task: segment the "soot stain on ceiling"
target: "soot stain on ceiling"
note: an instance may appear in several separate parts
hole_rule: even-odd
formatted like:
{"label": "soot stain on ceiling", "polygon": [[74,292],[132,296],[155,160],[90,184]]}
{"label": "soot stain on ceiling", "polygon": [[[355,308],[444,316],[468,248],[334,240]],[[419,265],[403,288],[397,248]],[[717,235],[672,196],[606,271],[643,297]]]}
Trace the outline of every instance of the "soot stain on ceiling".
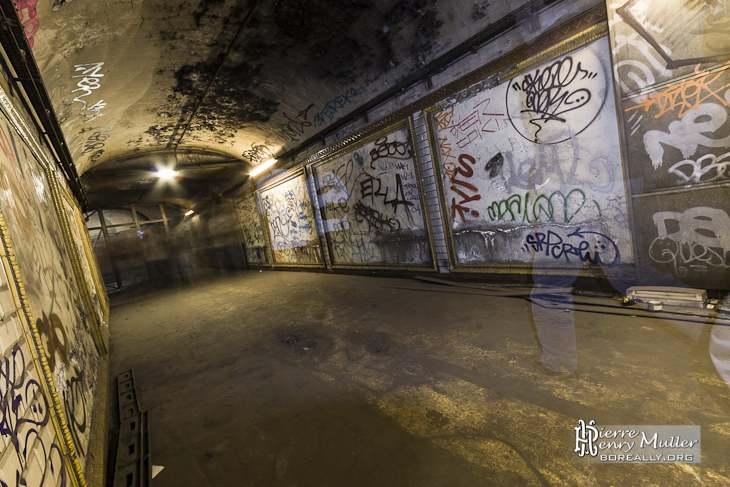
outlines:
{"label": "soot stain on ceiling", "polygon": [[212,18],[217,19],[218,15],[214,13],[209,13],[209,8],[219,6],[225,3],[225,0],[202,0],[199,5],[198,9],[192,14],[198,27],[200,26],[201,19],[207,14]]}
{"label": "soot stain on ceiling", "polygon": [[[163,123],[151,126],[145,133],[159,143],[168,141],[172,132],[178,129],[180,125],[190,122],[189,132],[208,130],[218,139],[231,139],[238,130],[253,123],[267,123],[280,103],[260,95],[255,88],[259,83],[262,66],[244,61],[231,62],[226,56],[238,28],[245,19],[249,4],[237,4],[227,12],[221,12],[220,7],[225,0],[202,1],[192,14],[196,25],[203,26],[204,30],[218,32],[206,43],[214,54],[206,59],[178,67],[174,72],[174,85],[166,103],[157,109],[157,119],[162,118],[162,114],[179,113],[178,127]],[[257,49],[266,54],[267,45],[252,43],[254,55],[247,58],[256,58]],[[195,110],[195,118],[189,119]]]}
{"label": "soot stain on ceiling", "polygon": [[[275,39],[281,51],[285,52],[293,63],[307,68],[321,79],[346,85],[356,82],[369,83],[400,64],[420,64],[436,46],[436,40],[443,22],[436,7],[437,0],[402,0],[384,6],[371,1],[345,0],[281,0],[275,6],[272,14],[277,27],[275,36],[264,36],[268,39]],[[402,59],[396,58],[399,52]],[[305,66],[300,60],[306,60]]]}
{"label": "soot stain on ceiling", "polygon": [[385,36],[379,35],[384,24],[383,17],[372,1],[343,0],[284,0],[276,4],[271,14],[276,27],[273,38],[290,63],[312,73],[323,80],[345,84],[350,84],[363,78],[363,75],[373,69],[380,71],[389,69],[389,50]]}
{"label": "soot stain on ceiling", "polygon": [[[202,129],[211,131],[216,137],[224,139],[233,137],[237,131],[252,124],[269,122],[270,118],[277,110],[280,103],[256,93],[261,74],[261,66],[242,61],[234,64],[230,63],[223,64],[215,80],[211,85],[195,115],[194,124],[191,124],[191,130]],[[188,98],[188,105],[194,105],[203,94],[217,68],[213,63],[204,62],[194,65],[187,65],[179,69],[176,73],[177,84],[174,91]],[[190,114],[194,107],[188,106]]]}
{"label": "soot stain on ceiling", "polygon": [[435,41],[439,35],[439,30],[444,22],[438,18],[439,14],[435,8],[436,0],[401,0],[394,5],[389,11],[387,15],[395,24],[408,26],[413,32],[410,43],[407,49],[410,55],[423,57],[425,53],[430,52],[435,46]]}
{"label": "soot stain on ceiling", "polygon": [[[174,68],[174,85],[165,103],[155,109],[158,122],[151,124],[144,134],[157,144],[168,144],[173,134],[180,135],[184,126],[189,123],[185,138],[230,143],[243,129],[260,133],[278,132],[271,120],[281,106],[296,105],[288,91],[297,91],[298,77],[310,84],[323,83],[324,92],[332,85],[344,87],[371,83],[398,66],[399,78],[409,75],[410,68],[419,67],[437,45],[442,22],[435,0],[400,0],[392,3],[369,0],[284,0],[257,4],[248,21],[234,40],[251,6],[250,2],[224,7],[226,0],[202,0],[191,14],[190,23],[200,27],[199,34],[212,33],[205,42],[210,54],[204,59]],[[173,32],[163,32],[161,37],[180,38]],[[275,80],[291,80],[291,86]],[[132,146],[142,141],[128,141]]]}

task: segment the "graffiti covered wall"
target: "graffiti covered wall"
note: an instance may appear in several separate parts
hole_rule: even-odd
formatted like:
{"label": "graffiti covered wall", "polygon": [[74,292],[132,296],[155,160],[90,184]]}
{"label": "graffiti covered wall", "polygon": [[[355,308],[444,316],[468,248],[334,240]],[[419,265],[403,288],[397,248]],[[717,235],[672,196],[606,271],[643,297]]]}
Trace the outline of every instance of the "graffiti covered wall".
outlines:
{"label": "graffiti covered wall", "polygon": [[332,265],[383,265],[388,266],[417,265],[433,267],[433,260],[426,222],[428,218],[423,205],[419,171],[407,125],[403,124],[398,128],[367,140],[354,149],[346,148],[345,153],[313,165],[314,181]]}
{"label": "graffiti covered wall", "polygon": [[242,231],[244,247],[248,263],[254,265],[265,265],[268,261],[266,249],[266,238],[262,222],[255,195],[251,195],[234,199],[233,202]]}
{"label": "graffiti covered wall", "polygon": [[631,263],[633,259],[629,232],[626,198],[611,80],[608,41],[601,39],[495,86],[468,90],[431,115],[433,152],[438,154],[443,202],[452,240],[452,257],[454,266],[515,265],[581,267],[585,264],[608,266]]}
{"label": "graffiti covered wall", "polygon": [[0,450],[0,487],[24,485],[23,481],[32,476],[41,481],[36,485],[67,485],[68,471],[64,463],[63,446],[51,423],[52,406],[43,390],[41,373],[34,363],[33,345],[27,341],[11,288],[13,284],[9,278],[7,260],[3,256],[0,274],[0,308],[3,318],[0,328],[0,341],[2,356],[0,360],[0,434],[4,438]]}
{"label": "graffiti covered wall", "polygon": [[[3,319],[2,374],[0,381],[0,403],[2,407],[0,434],[4,438],[0,469],[3,474],[1,485],[25,485],[29,479],[45,478],[39,485],[65,485],[73,479],[81,479],[89,451],[94,400],[97,393],[100,352],[104,352],[104,342],[95,341],[96,316],[103,316],[100,295],[95,302],[96,309],[88,310],[81,288],[87,284],[78,282],[70,252],[75,252],[64,235],[61,209],[56,206],[53,187],[49,179],[50,170],[40,161],[3,114],[0,119],[0,212],[4,219],[4,233],[11,243],[7,259],[14,258],[12,286],[17,286],[17,297],[23,292],[28,304],[11,307],[7,286],[0,289],[5,317],[21,311],[27,331],[26,335],[19,335],[17,322]],[[65,437],[57,436],[57,431],[62,431]],[[28,343],[28,337],[33,337],[34,343]]]}
{"label": "graffiti covered wall", "polygon": [[[730,190],[730,59],[730,18],[725,2],[608,0],[607,20],[568,34],[568,23],[561,41],[551,32],[491,61],[448,86],[422,97],[397,116],[389,115],[354,135],[355,143],[330,148],[307,160],[313,176],[311,191],[316,198],[315,219],[329,246],[324,256],[333,267],[368,266],[375,268],[430,264],[428,243],[443,238],[421,223],[423,208],[441,209],[446,245],[436,248],[440,265],[447,259],[452,270],[472,272],[529,273],[534,267],[542,272],[572,273],[587,266],[611,275],[634,275],[632,280],[646,284],[687,285],[709,289],[730,289],[730,253],[727,249]],[[394,131],[396,124],[422,109],[427,116],[430,151],[412,160],[406,124]],[[418,200],[420,177],[408,182],[405,177],[433,157],[439,192]],[[391,239],[415,231],[423,242],[399,252],[386,248]],[[281,200],[273,217],[288,222]],[[286,234],[278,223],[269,228],[281,238]],[[293,246],[278,239],[277,245],[288,248]],[[302,229],[316,228],[305,220]],[[296,237],[302,230],[290,225]]]}
{"label": "graffiti covered wall", "polygon": [[314,212],[309,195],[305,173],[303,169],[289,174],[283,179],[277,180],[259,191],[259,197],[268,229],[274,265],[300,265],[319,266],[323,265],[322,255],[316,228]]}
{"label": "graffiti covered wall", "polygon": [[622,98],[623,140],[628,158],[636,221],[634,233],[639,244],[644,280],[654,283],[682,284],[713,289],[730,287],[729,215],[730,185],[730,96],[730,12],[724,2],[693,2],[681,0],[655,1],[608,1],[613,50],[614,70]]}

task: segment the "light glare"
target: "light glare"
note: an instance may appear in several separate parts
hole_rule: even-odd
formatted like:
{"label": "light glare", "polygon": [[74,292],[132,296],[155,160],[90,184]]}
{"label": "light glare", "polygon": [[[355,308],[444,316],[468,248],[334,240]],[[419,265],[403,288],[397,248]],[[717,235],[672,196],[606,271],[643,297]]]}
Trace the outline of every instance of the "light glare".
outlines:
{"label": "light glare", "polygon": [[178,173],[178,171],[172,169],[166,168],[160,168],[157,172],[157,177],[163,180],[172,180]]}
{"label": "light glare", "polygon": [[249,175],[251,176],[255,176],[261,173],[275,164],[277,160],[273,158],[266,161],[265,161],[258,166],[252,170],[250,171]]}

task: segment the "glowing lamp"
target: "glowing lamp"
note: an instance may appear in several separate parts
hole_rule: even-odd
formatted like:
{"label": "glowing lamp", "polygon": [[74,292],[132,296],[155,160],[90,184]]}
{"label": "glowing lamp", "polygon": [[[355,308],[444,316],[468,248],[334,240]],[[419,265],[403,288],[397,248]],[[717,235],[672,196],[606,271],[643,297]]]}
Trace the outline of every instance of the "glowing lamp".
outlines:
{"label": "glowing lamp", "polygon": [[276,164],[277,160],[273,158],[268,160],[267,160],[262,163],[258,166],[253,169],[249,174],[252,177],[257,175],[261,173]]}

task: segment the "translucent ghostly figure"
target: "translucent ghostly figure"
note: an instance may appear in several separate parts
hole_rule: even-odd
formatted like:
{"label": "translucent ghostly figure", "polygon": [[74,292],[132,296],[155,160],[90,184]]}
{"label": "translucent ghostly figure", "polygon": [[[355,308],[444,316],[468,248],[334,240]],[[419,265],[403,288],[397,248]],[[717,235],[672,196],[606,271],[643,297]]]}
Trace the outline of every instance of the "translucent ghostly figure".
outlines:
{"label": "translucent ghostly figure", "polygon": [[578,363],[573,306],[572,285],[578,275],[561,276],[532,274],[535,285],[531,294],[532,308],[532,315],[542,351],[539,358],[540,365],[545,368],[547,373],[572,373],[577,371]]}
{"label": "translucent ghostly figure", "polygon": [[[335,210],[341,206],[346,204],[350,197],[350,193],[347,188],[346,184],[341,177],[333,172],[328,172],[323,174],[321,183],[318,184],[316,201],[318,202],[321,208],[326,207],[330,210]],[[336,232],[350,228],[349,222],[346,215],[342,218],[340,214],[330,215],[326,215],[335,217],[322,220],[325,233]]]}
{"label": "translucent ghostly figure", "polygon": [[[713,326],[710,338],[709,352],[713,363],[718,373],[730,388],[730,325],[716,322]],[[730,295],[726,299],[722,308],[724,310],[730,311]]]}

